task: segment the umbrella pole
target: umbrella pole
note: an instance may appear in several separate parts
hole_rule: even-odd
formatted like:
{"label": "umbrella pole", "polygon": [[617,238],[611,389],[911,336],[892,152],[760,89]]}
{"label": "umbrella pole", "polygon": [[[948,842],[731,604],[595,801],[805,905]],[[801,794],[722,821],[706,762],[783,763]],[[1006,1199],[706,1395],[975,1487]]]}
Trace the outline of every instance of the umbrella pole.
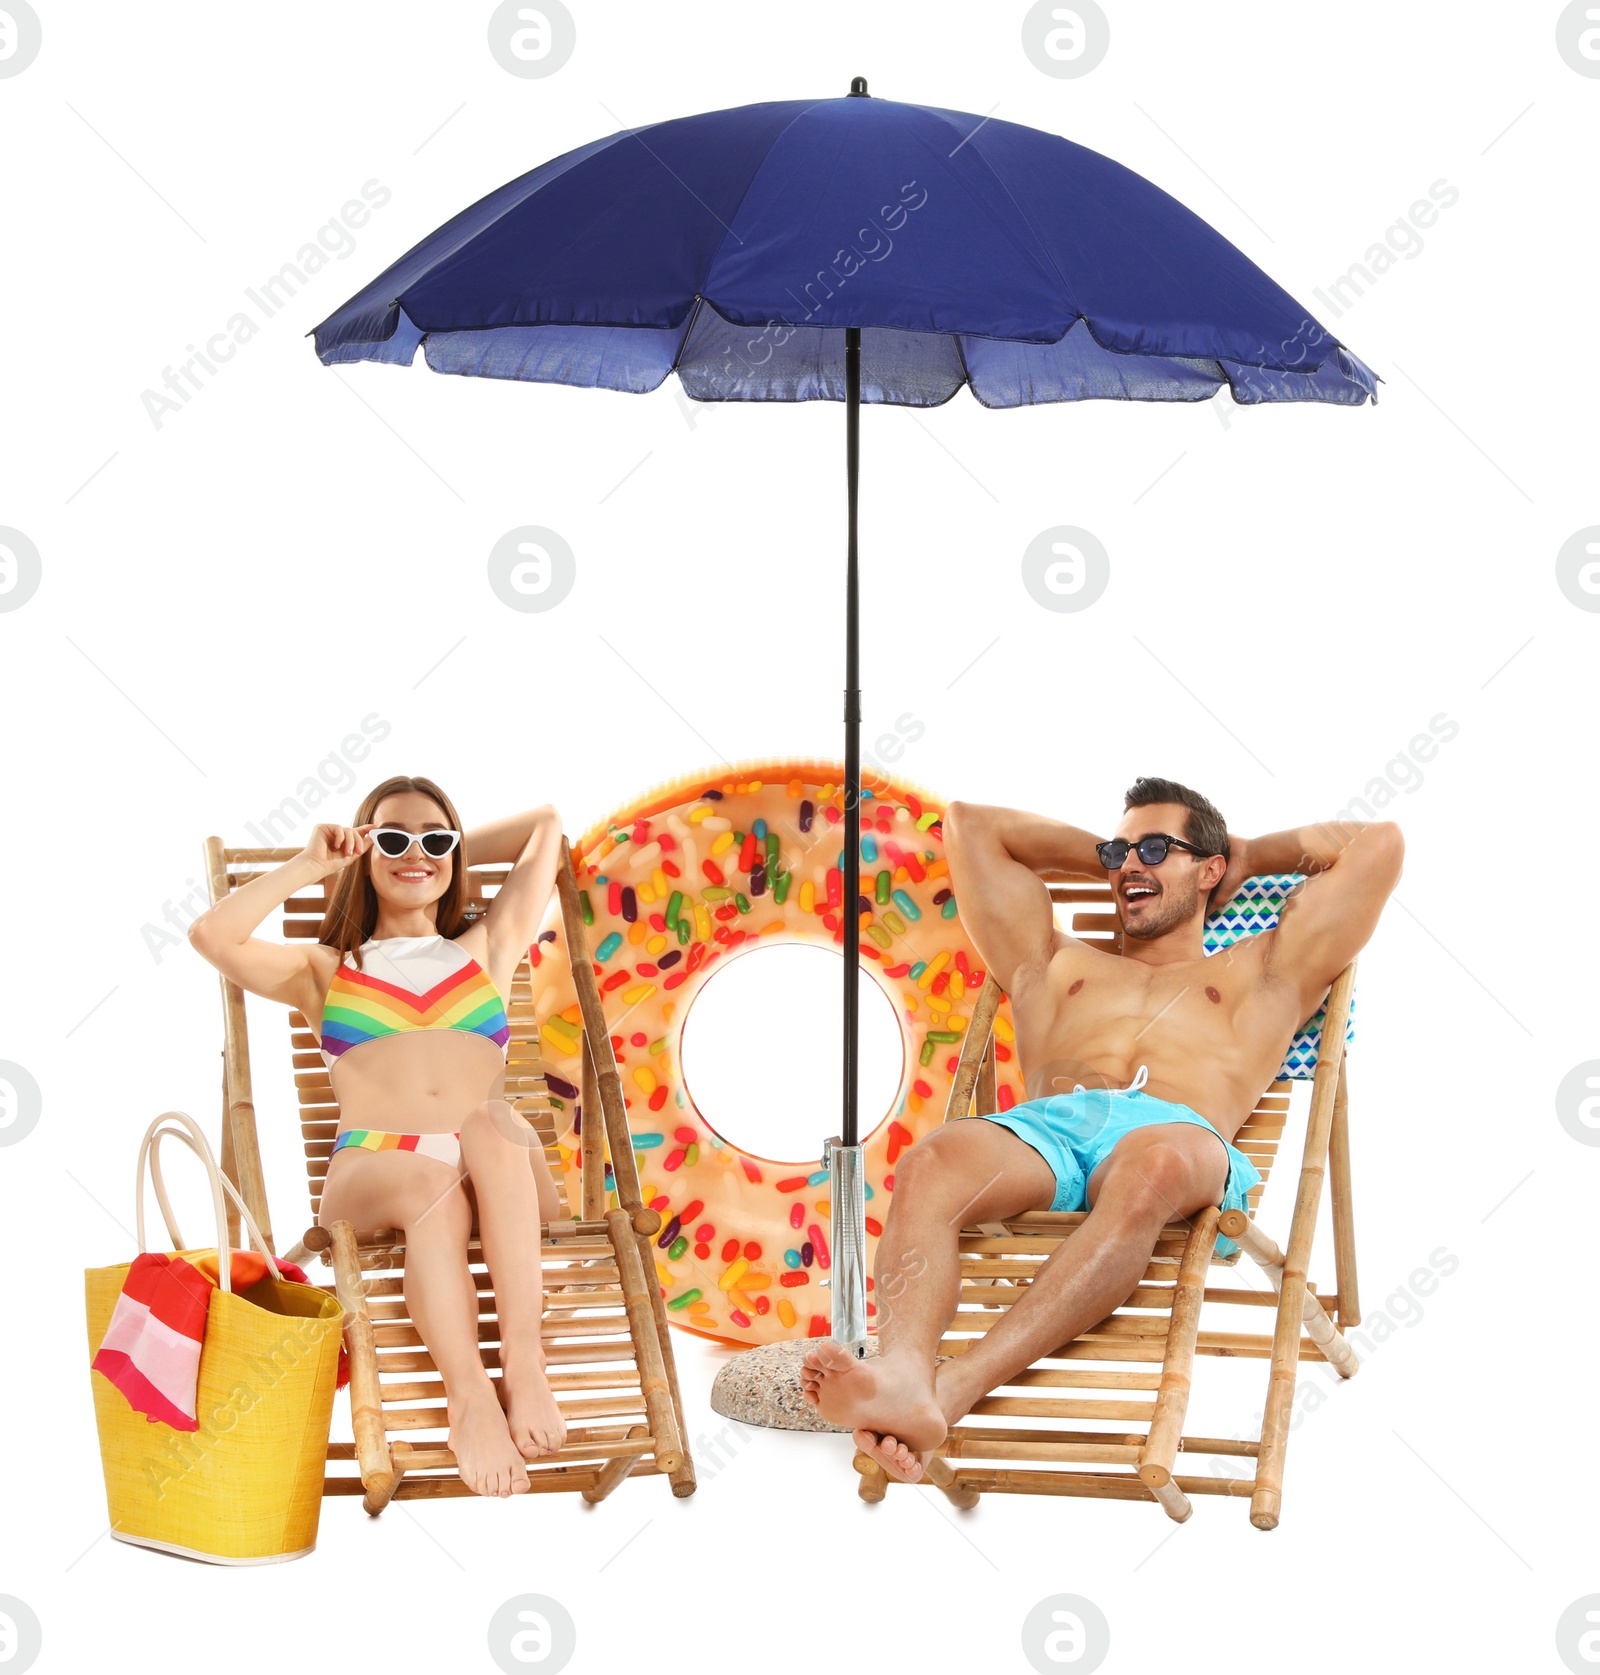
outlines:
{"label": "umbrella pole", "polygon": [[866,1354],[864,1180],[857,1111],[859,934],[860,930],[860,758],[859,625],[857,519],[859,466],[860,328],[845,329],[846,432],[848,532],[847,553],[844,834],[841,860],[844,966],[842,1119],[839,1137],[828,1142],[833,1242],[831,1281],[831,1332],[835,1340],[858,1356]]}
{"label": "umbrella pole", "polygon": [[859,461],[860,328],[846,328],[845,354],[848,534],[847,558],[845,734],[845,822],[842,875],[845,973],[842,1143],[848,1147],[857,1144],[857,1050],[859,927],[860,810],[860,755],[859,626],[857,516]]}

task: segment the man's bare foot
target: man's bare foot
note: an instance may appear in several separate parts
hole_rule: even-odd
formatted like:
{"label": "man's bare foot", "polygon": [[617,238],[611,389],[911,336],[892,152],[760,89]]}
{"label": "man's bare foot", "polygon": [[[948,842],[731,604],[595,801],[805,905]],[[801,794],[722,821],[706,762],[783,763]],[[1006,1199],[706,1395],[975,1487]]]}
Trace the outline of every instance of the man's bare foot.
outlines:
{"label": "man's bare foot", "polygon": [[934,1448],[918,1451],[891,1435],[858,1428],[853,1433],[853,1439],[858,1450],[875,1460],[891,1476],[906,1483],[915,1483],[922,1477],[926,1468],[926,1460],[935,1452]]}
{"label": "man's bare foot", "polygon": [[[881,1437],[868,1430],[857,1430],[856,1447],[864,1454],[869,1454],[889,1474],[903,1482],[917,1482],[938,1448],[914,1450],[896,1437]],[[963,1420],[983,1392],[979,1390],[968,1390],[958,1367],[959,1357],[943,1358],[933,1370],[933,1395],[945,1419],[947,1433]]]}
{"label": "man's bare foot", "polygon": [[[830,1422],[853,1427],[858,1446],[903,1481],[914,1481],[923,1468],[918,1455],[933,1451],[943,1439],[948,1427],[935,1397],[932,1370],[920,1368],[913,1359],[889,1353],[859,1361],[832,1339],[820,1341],[802,1360],[802,1397]],[[915,1476],[905,1475],[915,1467]]]}
{"label": "man's bare foot", "polygon": [[487,1380],[482,1388],[448,1400],[449,1446],[454,1453],[461,1478],[475,1494],[500,1497],[528,1491],[525,1461],[512,1441],[506,1418]]}
{"label": "man's bare foot", "polygon": [[548,1383],[541,1356],[536,1352],[521,1354],[503,1352],[501,1390],[510,1437],[525,1460],[532,1461],[558,1450],[566,1440],[566,1423]]}
{"label": "man's bare foot", "polygon": [[939,1358],[935,1370],[935,1396],[948,1427],[953,1427],[968,1414],[972,1407],[986,1393],[980,1388],[971,1388],[968,1380],[964,1379],[959,1356]]}
{"label": "man's bare foot", "polygon": [[[879,1435],[868,1429],[856,1429],[854,1438],[857,1448],[881,1464],[890,1475],[904,1482],[917,1482],[924,1474],[928,1460],[938,1447],[916,1450],[902,1440],[890,1435]],[[948,1429],[966,1415],[976,1398],[964,1388],[959,1371],[953,1371],[955,1357],[939,1360],[935,1370],[935,1397]]]}

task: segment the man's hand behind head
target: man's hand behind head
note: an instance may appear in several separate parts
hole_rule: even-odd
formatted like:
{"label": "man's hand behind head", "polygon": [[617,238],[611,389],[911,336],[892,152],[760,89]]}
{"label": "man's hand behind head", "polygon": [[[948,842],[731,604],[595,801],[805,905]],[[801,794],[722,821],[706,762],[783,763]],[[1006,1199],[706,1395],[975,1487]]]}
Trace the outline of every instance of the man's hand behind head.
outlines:
{"label": "man's hand behind head", "polygon": [[1213,894],[1208,915],[1223,910],[1238,892],[1245,880],[1254,875],[1248,839],[1229,832],[1230,857],[1226,869]]}

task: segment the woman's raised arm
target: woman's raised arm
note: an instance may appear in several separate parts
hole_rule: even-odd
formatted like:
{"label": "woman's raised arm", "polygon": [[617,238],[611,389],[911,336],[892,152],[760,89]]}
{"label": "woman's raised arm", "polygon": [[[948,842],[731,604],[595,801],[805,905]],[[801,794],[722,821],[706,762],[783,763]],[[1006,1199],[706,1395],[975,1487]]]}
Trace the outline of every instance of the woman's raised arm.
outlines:
{"label": "woman's raised arm", "polygon": [[472,864],[512,862],[511,870],[490,904],[484,919],[488,940],[487,971],[503,993],[508,991],[513,973],[535,937],[551,897],[559,863],[562,828],[558,811],[549,804],[472,830],[465,838]]}
{"label": "woman's raised arm", "polygon": [[312,963],[314,943],[294,945],[260,939],[253,934],[272,911],[298,892],[355,862],[370,846],[370,826],[355,828],[319,824],[302,852],[287,862],[230,891],[227,897],[191,922],[188,933],[191,945],[227,978],[259,996],[302,1008],[315,1007],[320,993]]}

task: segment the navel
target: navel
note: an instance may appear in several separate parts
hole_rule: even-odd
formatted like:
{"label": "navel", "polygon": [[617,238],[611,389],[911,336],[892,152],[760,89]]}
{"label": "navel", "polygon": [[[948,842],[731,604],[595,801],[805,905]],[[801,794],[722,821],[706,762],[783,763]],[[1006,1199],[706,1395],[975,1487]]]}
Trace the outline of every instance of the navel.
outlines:
{"label": "navel", "polygon": [[1069,996],[1075,995],[1084,987],[1084,980],[1080,977],[1071,984],[1067,992]]}
{"label": "navel", "polygon": [[1206,997],[1214,1004],[1220,1004],[1222,998],[1219,991],[1214,986],[1207,986],[1205,990]]}

